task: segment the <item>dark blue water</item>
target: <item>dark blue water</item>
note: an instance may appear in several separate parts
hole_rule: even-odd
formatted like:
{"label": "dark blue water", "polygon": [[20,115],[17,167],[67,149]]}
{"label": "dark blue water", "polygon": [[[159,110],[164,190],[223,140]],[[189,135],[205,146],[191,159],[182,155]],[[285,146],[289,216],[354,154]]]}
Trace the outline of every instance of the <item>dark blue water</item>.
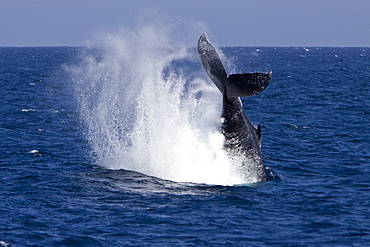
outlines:
{"label": "dark blue water", "polygon": [[[262,125],[262,150],[265,164],[274,170],[283,181],[266,182],[260,187],[210,185],[199,183],[174,182],[124,169],[113,170],[99,166],[86,133],[85,121],[81,121],[80,107],[73,80],[65,66],[79,65],[83,49],[63,47],[42,47],[38,48],[0,48],[0,189],[0,245],[5,246],[205,246],[367,246],[370,241],[370,126],[370,48],[259,48],[257,52],[268,68],[273,69],[273,78],[268,88],[259,95],[243,100],[247,114],[254,123]],[[237,56],[247,51],[254,52],[256,48],[231,47],[222,49],[226,55]],[[180,63],[176,66],[194,66],[200,68],[200,61],[194,60],[192,65]],[[175,145],[177,140],[168,140]],[[207,76],[199,72],[202,79]]]}

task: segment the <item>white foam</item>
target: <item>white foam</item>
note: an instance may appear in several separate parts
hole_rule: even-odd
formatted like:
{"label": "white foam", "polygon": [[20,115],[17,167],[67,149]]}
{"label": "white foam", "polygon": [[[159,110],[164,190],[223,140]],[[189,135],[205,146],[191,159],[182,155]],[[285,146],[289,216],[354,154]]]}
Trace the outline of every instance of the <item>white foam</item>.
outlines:
{"label": "white foam", "polygon": [[[76,93],[80,106],[81,117],[86,125],[88,139],[99,164],[109,169],[124,169],[137,171],[145,174],[175,181],[230,185],[248,182],[239,175],[223,150],[223,136],[219,133],[221,104],[222,100],[221,95],[215,86],[207,83],[206,75],[201,67],[190,75],[171,67],[171,63],[175,60],[199,61],[196,52],[188,48],[195,48],[197,38],[185,44],[171,38],[171,34],[166,27],[154,27],[149,25],[133,30],[122,30],[116,33],[105,34],[102,39],[95,42],[103,52],[98,59],[93,55],[84,55],[82,63],[69,69],[76,86]],[[193,37],[195,33],[198,37],[204,30],[194,29],[191,34],[183,34],[187,36]]]}

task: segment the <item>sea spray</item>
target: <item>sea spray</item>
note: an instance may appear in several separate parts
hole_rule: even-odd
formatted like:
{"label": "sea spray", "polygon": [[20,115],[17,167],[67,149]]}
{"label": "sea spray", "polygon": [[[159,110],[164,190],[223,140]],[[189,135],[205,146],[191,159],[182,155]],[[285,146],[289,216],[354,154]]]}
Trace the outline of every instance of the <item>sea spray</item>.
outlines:
{"label": "sea spray", "polygon": [[224,136],[219,132],[222,97],[217,88],[206,80],[206,75],[203,71],[194,48],[196,42],[183,44],[171,41],[171,34],[162,28],[148,26],[132,31],[125,30],[112,34],[105,34],[96,47],[87,49],[81,55],[81,63],[68,68],[74,82],[82,120],[86,128],[86,136],[91,146],[96,164],[111,169],[124,169],[137,171],[145,174],[175,181],[228,185],[249,182],[239,174],[238,169],[229,159],[223,148]]}

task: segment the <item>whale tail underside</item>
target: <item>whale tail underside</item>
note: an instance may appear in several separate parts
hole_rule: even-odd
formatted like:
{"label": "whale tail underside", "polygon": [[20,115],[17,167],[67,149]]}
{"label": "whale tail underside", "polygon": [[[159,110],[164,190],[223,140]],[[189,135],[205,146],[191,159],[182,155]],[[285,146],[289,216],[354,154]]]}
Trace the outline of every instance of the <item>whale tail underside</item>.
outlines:
{"label": "whale tail underside", "polygon": [[202,34],[198,41],[198,53],[201,59],[204,68],[210,78],[218,88],[227,98],[236,97],[246,97],[255,95],[263,91],[269,84],[272,72],[266,74],[262,73],[254,73],[236,74],[232,74],[228,76],[222,63],[214,47],[210,44],[206,38],[205,34]]}

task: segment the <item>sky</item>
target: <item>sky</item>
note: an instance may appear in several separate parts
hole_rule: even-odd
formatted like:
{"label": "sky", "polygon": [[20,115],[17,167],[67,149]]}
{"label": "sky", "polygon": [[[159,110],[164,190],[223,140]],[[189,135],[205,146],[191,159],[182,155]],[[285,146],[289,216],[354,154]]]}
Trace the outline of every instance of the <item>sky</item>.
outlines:
{"label": "sky", "polygon": [[370,47],[370,0],[0,0],[0,46],[82,46],[98,32],[102,30],[111,30],[119,28],[129,29],[143,14],[155,9],[159,19],[165,15],[168,22],[175,22],[179,20],[186,22],[200,22],[207,26],[207,31],[217,38],[217,44],[221,46],[301,46]]}

